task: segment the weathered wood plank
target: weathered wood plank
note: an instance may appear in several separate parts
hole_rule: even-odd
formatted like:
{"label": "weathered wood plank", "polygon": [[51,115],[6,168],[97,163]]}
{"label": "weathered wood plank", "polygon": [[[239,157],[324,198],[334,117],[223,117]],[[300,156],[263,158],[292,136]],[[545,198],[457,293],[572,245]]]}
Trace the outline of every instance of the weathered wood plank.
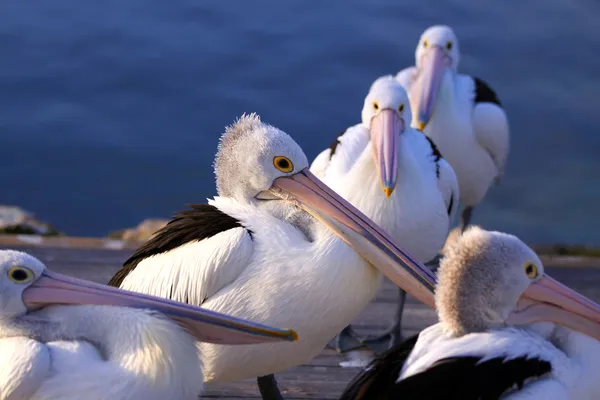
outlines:
{"label": "weathered wood plank", "polygon": [[[359,369],[355,368],[301,366],[291,370],[276,374],[280,389],[285,398],[296,399],[336,399],[343,390],[348,382],[358,373]],[[207,384],[204,396],[237,396],[245,398],[259,395],[254,378],[237,382],[225,384],[221,383],[217,384]]]}
{"label": "weathered wood plank", "polygon": [[0,234],[0,245],[8,247],[17,246],[24,246],[46,248],[91,248],[106,249],[120,249],[127,248],[132,250],[138,247],[141,243],[135,242],[98,237],[83,237],[61,236],[53,236],[47,237],[36,235],[20,235]]}
{"label": "weathered wood plank", "polygon": [[[72,237],[68,236],[56,237],[43,237],[35,235],[16,235],[0,234],[0,248],[36,248],[41,249],[48,248],[52,250],[61,249],[65,249],[69,250],[78,249],[102,251],[115,251],[130,254],[143,243],[141,242],[117,240],[100,237]],[[544,265],[556,267],[559,266],[571,268],[600,268],[600,257],[595,257],[588,255],[573,255],[547,254],[541,253],[540,257]],[[553,246],[545,246],[550,248]]]}

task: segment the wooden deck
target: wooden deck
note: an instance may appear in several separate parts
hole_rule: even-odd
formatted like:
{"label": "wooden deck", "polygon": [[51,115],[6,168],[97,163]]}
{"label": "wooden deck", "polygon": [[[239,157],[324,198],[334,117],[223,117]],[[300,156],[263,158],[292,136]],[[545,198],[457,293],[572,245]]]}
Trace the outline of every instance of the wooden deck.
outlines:
{"label": "wooden deck", "polygon": [[[27,243],[20,239],[0,237],[0,248],[10,248],[26,251],[42,260],[49,268],[62,273],[102,283],[106,283],[133,250],[132,246],[111,243],[107,246],[99,240],[62,240],[58,242],[45,242],[32,239]],[[347,359],[332,350],[326,349],[308,364],[277,374],[280,389],[286,399],[336,399],[353,376],[358,372],[358,368],[343,368],[338,364]],[[597,260],[583,260],[545,258],[546,270],[550,275],[594,300],[600,303],[600,270]],[[384,329],[392,316],[397,291],[387,280],[375,300],[356,318],[354,325],[359,331],[372,333]],[[208,384],[202,398],[239,399],[260,399],[254,378],[243,381],[225,384]],[[409,298],[405,312],[404,323],[405,335],[411,335],[436,321],[434,312]]]}

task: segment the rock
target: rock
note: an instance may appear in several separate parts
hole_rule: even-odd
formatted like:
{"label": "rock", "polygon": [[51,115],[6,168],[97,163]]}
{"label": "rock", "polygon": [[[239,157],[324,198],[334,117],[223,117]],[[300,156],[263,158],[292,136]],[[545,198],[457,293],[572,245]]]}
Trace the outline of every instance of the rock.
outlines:
{"label": "rock", "polygon": [[33,214],[15,206],[4,205],[0,205],[0,233],[5,234],[28,234],[46,236],[61,236],[64,234],[48,223],[37,220],[33,215]]}
{"label": "rock", "polygon": [[154,233],[166,225],[169,220],[163,219],[146,219],[136,226],[136,227],[113,232],[108,235],[110,238],[131,241],[146,241],[152,237]]}

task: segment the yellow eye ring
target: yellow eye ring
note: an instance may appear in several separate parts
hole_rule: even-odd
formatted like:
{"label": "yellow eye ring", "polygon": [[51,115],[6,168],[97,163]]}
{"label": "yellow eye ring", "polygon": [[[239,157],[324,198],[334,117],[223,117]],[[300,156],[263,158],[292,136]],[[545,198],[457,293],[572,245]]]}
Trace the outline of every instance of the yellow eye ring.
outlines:
{"label": "yellow eye ring", "polygon": [[377,101],[373,102],[373,109],[376,111],[380,110],[379,109],[379,105]]}
{"label": "yellow eye ring", "polygon": [[287,157],[281,156],[277,156],[273,158],[273,163],[275,167],[276,168],[280,171],[286,173],[292,172],[294,168],[293,163]]}
{"label": "yellow eye ring", "polygon": [[35,274],[28,268],[16,266],[9,269],[7,273],[9,279],[14,282],[19,284],[26,283],[30,281],[34,278]]}
{"label": "yellow eye ring", "polygon": [[428,40],[424,40],[423,43],[423,47],[426,48],[430,45],[429,44]]}
{"label": "yellow eye ring", "polygon": [[404,104],[400,104],[398,108],[398,110],[401,114],[404,110]]}
{"label": "yellow eye ring", "polygon": [[451,50],[453,45],[454,44],[450,41],[449,40],[446,44],[446,48],[449,50]]}
{"label": "yellow eye ring", "polygon": [[538,277],[538,270],[537,266],[533,263],[530,262],[525,265],[524,270],[529,279],[534,279]]}

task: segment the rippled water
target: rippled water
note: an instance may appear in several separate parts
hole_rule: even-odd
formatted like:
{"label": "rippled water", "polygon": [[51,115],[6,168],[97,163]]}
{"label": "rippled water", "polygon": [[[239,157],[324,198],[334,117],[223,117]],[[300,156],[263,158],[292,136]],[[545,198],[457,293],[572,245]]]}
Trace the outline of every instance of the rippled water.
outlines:
{"label": "rippled water", "polygon": [[222,129],[244,111],[255,111],[296,138],[311,159],[344,128],[359,121],[363,99],[373,79],[413,63],[415,42],[427,26],[443,22],[453,26],[462,44],[461,71],[483,77],[496,89],[507,110],[512,128],[512,147],[505,179],[476,211],[475,222],[491,228],[509,231],[535,242],[568,242],[600,244],[596,229],[599,219],[600,124],[598,120],[600,83],[600,4],[595,1],[494,2],[414,0],[402,1],[205,1],[112,0],[101,2],[62,0],[32,2],[5,0],[0,6],[0,203],[19,204],[68,233],[78,235],[102,235],[110,231],[135,224],[147,217],[167,217],[187,203],[201,202],[215,193],[211,164]]}

